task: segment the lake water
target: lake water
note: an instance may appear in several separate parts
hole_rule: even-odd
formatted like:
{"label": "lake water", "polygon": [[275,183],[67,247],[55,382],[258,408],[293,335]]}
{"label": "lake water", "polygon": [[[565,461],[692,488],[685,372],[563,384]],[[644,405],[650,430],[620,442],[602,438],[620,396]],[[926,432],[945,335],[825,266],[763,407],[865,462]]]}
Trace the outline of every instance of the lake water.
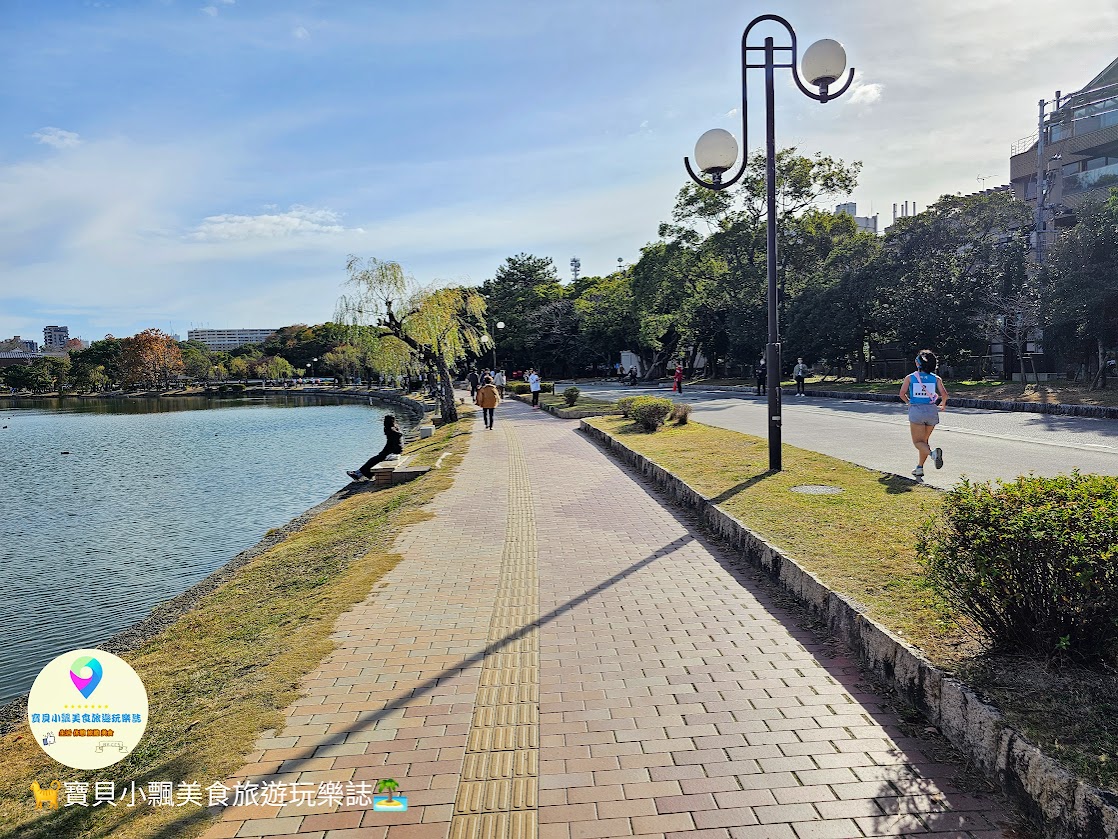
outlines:
{"label": "lake water", "polygon": [[27,691],[42,665],[67,650],[94,645],[144,617],[155,605],[183,592],[276,528],[328,497],[349,481],[343,470],[354,468],[383,445],[383,407],[317,397],[281,396],[267,398],[215,399],[196,398],[0,401],[0,468],[0,705]]}

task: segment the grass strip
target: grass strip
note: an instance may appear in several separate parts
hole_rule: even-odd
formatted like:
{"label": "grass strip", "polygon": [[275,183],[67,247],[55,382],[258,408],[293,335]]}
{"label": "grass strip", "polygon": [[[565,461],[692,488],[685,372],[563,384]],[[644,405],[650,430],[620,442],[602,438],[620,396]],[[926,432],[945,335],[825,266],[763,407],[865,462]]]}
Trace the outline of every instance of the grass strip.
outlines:
{"label": "grass strip", "polygon": [[207,810],[194,805],[167,807],[137,806],[61,807],[58,811],[34,811],[30,785],[36,779],[44,788],[53,779],[90,782],[90,802],[95,781],[116,780],[117,794],[132,781],[145,792],[149,782],[200,782],[202,790],[240,770],[261,732],[284,727],[284,711],[299,695],[299,682],[335,649],[330,636],[337,618],[366,596],[402,558],[390,550],[399,531],[431,516],[421,508],[452,483],[453,469],[468,445],[469,412],[458,423],[438,428],[433,437],[409,447],[413,466],[432,466],[442,453],[451,453],[443,467],[409,483],[376,490],[365,484],[283,541],[242,567],[234,578],[202,598],[194,609],[125,657],[143,679],[149,695],[149,724],[141,744],[123,761],[106,769],[87,772],[65,769],[45,755],[32,738],[26,723],[0,740],[0,835],[34,839],[196,837],[214,820]]}
{"label": "grass strip", "polygon": [[[936,665],[955,674],[997,703],[1011,725],[1089,782],[1118,792],[1118,674],[1063,667],[1016,657],[986,655],[978,628],[952,610],[927,584],[915,552],[916,533],[924,520],[940,509],[941,493],[903,477],[887,475],[817,453],[784,445],[782,473],[769,473],[767,440],[694,422],[681,426],[670,424],[653,434],[642,433],[631,421],[618,417],[600,417],[585,420],[668,470],[790,556],[836,592],[858,603],[866,614],[919,649]],[[791,492],[792,486],[820,484],[841,487],[842,494],[814,495]]]}

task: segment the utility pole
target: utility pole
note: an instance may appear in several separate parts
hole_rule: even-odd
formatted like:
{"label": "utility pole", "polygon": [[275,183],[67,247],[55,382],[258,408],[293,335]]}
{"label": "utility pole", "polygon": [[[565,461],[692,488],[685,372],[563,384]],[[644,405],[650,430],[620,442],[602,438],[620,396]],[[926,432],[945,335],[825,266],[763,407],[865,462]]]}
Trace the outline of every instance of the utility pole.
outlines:
{"label": "utility pole", "polygon": [[570,265],[572,273],[573,281],[577,283],[580,271],[581,263],[578,257],[572,257],[570,261]]}

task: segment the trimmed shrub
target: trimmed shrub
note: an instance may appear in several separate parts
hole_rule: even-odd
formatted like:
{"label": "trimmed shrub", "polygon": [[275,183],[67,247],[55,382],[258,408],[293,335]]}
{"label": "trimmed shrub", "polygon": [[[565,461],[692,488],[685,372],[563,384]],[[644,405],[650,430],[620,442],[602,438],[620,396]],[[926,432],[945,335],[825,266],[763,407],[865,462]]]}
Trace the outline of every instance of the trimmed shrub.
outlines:
{"label": "trimmed shrub", "polygon": [[564,390],[563,397],[568,407],[574,407],[578,400],[581,392],[579,388],[573,386]]}
{"label": "trimmed shrub", "polygon": [[650,396],[641,396],[635,398],[629,409],[629,415],[644,431],[651,433],[660,428],[671,414],[673,405],[670,399]]}
{"label": "trimmed shrub", "polygon": [[949,602],[983,629],[995,650],[1021,653],[1044,658],[1065,658],[1089,665],[1118,662],[1118,477],[1074,473],[1056,478],[1022,477],[1011,483],[971,483],[965,480],[946,495],[941,515],[925,524],[916,547],[931,585]]}
{"label": "trimmed shrub", "polygon": [[628,418],[632,403],[639,397],[629,396],[625,396],[616,400],[616,405],[618,410],[622,416]]}
{"label": "trimmed shrub", "polygon": [[530,392],[530,385],[526,382],[515,381],[513,382],[509,382],[505,388],[515,394],[526,394]]}
{"label": "trimmed shrub", "polygon": [[688,423],[690,415],[692,411],[692,405],[687,403],[673,403],[671,415],[671,419],[675,421],[678,425],[683,425]]}
{"label": "trimmed shrub", "polygon": [[540,385],[541,389],[541,393],[554,393],[554,382],[541,382]]}

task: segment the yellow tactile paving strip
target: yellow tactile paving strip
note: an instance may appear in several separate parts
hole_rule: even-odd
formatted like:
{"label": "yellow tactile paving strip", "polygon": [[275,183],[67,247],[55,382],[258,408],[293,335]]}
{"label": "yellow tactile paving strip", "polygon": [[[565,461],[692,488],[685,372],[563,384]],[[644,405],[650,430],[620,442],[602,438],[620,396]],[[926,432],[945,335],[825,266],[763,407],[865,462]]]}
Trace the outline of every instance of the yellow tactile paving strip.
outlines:
{"label": "yellow tactile paving strip", "polygon": [[506,425],[509,471],[506,537],[488,642],[491,652],[483,662],[477,701],[472,717],[449,835],[453,839],[535,839],[538,834],[539,716],[539,633],[536,624],[539,614],[536,535],[527,464],[517,435]]}

